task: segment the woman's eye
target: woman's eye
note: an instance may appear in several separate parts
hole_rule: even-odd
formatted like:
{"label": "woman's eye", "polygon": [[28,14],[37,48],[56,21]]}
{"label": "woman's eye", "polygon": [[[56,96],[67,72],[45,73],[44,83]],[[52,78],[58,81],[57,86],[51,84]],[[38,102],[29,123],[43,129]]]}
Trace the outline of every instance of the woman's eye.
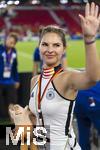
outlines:
{"label": "woman's eye", "polygon": [[54,47],[59,47],[61,45],[58,44],[54,44]]}
{"label": "woman's eye", "polygon": [[46,43],[42,43],[42,46],[48,46],[48,44]]}

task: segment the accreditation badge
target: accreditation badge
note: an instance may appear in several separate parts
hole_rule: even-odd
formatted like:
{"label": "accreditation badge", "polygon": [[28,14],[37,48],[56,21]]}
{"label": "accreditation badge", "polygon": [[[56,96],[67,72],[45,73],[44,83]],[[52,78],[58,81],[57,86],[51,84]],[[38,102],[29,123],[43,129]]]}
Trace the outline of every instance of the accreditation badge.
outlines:
{"label": "accreditation badge", "polygon": [[10,78],[11,76],[11,69],[8,67],[4,67],[3,77],[6,78]]}

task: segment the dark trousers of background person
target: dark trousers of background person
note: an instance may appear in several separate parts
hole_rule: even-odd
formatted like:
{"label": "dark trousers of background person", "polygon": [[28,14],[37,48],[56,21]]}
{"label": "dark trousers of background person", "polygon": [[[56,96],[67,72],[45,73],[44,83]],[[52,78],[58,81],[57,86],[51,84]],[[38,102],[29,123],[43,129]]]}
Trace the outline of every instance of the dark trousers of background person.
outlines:
{"label": "dark trousers of background person", "polygon": [[9,85],[0,84],[0,119],[8,119],[9,115],[8,114],[8,108],[9,104],[12,104],[10,103],[15,104],[17,103],[17,90],[16,90],[14,85],[13,84]]}
{"label": "dark trousers of background person", "polygon": [[91,135],[91,126],[93,125],[96,129],[98,131],[98,135],[100,135],[100,102],[99,98],[93,99],[95,100],[91,102],[89,96],[85,93],[87,92],[83,93],[85,92],[79,92],[77,97],[76,100],[75,110],[74,110],[77,120],[78,125],[79,137],[79,143],[82,149],[83,150],[91,150],[91,145],[90,141]]}

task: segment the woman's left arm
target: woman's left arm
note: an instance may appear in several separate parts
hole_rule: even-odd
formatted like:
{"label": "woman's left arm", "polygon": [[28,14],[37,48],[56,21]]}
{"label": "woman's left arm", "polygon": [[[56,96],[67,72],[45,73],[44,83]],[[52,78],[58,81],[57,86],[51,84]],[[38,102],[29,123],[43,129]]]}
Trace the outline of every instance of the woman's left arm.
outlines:
{"label": "woman's left arm", "polygon": [[99,30],[100,24],[100,18],[99,9],[97,5],[94,5],[96,4],[92,2],[91,5],[88,3],[86,4],[85,11],[85,17],[84,17],[81,15],[79,15],[81,21],[81,25],[83,33],[84,41],[85,45],[86,57],[86,70],[82,72],[73,71],[71,74],[71,84],[73,85],[75,89],[85,89],[89,87],[95,83],[96,81],[100,80],[100,61],[98,53],[97,55],[96,45],[96,41],[95,43],[97,31]]}
{"label": "woman's left arm", "polygon": [[79,15],[79,16],[81,20],[81,25],[83,33],[85,46],[86,52],[86,71],[88,75],[92,80],[96,80],[100,79],[100,68],[99,70],[100,66],[100,61],[99,57],[97,53],[96,46],[96,41],[95,43],[97,31],[99,30],[100,24],[100,13],[98,16],[99,8],[99,7],[92,2],[91,4],[91,6],[88,2],[85,9],[85,17],[84,17],[81,15]]}

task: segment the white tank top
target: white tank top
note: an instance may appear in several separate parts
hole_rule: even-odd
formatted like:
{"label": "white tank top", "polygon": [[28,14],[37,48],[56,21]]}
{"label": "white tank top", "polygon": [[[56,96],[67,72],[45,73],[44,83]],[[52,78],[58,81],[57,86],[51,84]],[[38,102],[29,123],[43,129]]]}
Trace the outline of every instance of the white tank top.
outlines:
{"label": "white tank top", "polygon": [[[72,128],[72,119],[73,115],[74,101],[70,100],[67,99],[62,96],[61,95],[57,90],[54,85],[53,82],[49,82],[51,83],[49,84],[43,98],[41,102],[42,116],[43,114],[44,125],[49,126],[46,128],[50,127],[50,133],[47,134],[50,135],[50,150],[69,150],[74,147],[78,146],[78,143],[77,145],[75,135]],[[37,109],[38,107],[38,101],[37,97],[38,87],[38,83],[36,83],[33,88],[31,94],[29,103],[29,107],[31,111],[34,114],[38,117]],[[41,89],[41,93],[43,93],[45,87],[49,79],[46,79],[42,78]],[[39,124],[38,119],[37,120],[37,124]],[[70,137],[68,139],[68,135],[69,133]],[[76,150],[80,150],[80,147],[78,147],[78,149]]]}

